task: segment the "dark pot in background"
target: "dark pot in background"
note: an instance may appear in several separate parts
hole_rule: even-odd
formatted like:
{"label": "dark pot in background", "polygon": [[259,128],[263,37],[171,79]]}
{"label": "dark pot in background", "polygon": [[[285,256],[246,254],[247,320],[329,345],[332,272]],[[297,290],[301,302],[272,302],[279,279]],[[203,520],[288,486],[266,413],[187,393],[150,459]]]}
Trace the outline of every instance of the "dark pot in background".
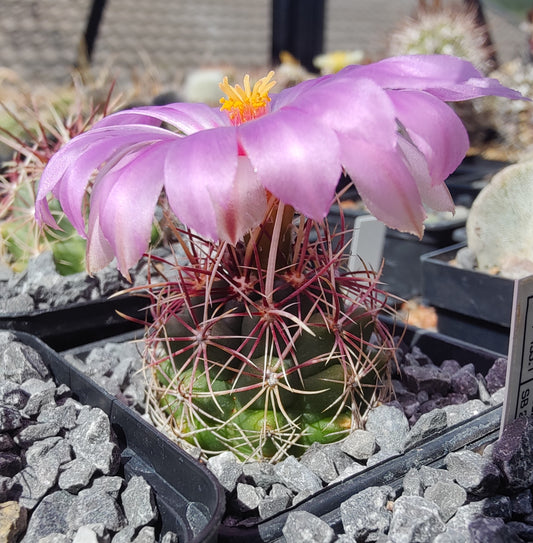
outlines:
{"label": "dark pot in background", "polygon": [[28,312],[0,314],[0,329],[15,330],[30,333],[40,338],[55,350],[60,351],[103,338],[123,333],[141,327],[126,319],[119,313],[142,320],[145,318],[147,299],[143,297],[130,295],[122,295],[116,297],[72,304],[66,306]]}
{"label": "dark pot in background", "polygon": [[511,279],[495,276],[478,271],[459,268],[450,263],[455,258],[457,251],[467,244],[461,243],[423,255],[420,260],[422,271],[422,295],[425,302],[437,309],[439,332],[507,355],[508,350],[514,283]]}
{"label": "dark pot in background", "polygon": [[[454,233],[465,226],[466,219],[462,218],[427,223],[422,241],[413,235],[400,232],[390,228],[386,228],[386,233],[383,252],[384,264],[381,279],[385,291],[404,299],[408,299],[421,294],[421,277],[420,256],[433,250],[448,246],[454,243]],[[330,228],[333,232],[341,232],[341,218],[339,206],[333,205],[328,216],[328,221]],[[346,230],[353,229],[356,218],[368,212],[346,207],[343,211]],[[346,242],[350,239],[346,236]],[[346,251],[350,250],[349,246]]]}
{"label": "dark pot in background", "polygon": [[[127,480],[134,475],[141,475],[153,489],[160,516],[162,532],[172,531],[178,535],[180,543],[215,542],[218,529],[225,507],[224,492],[213,475],[201,464],[197,462],[136,413],[127,407],[69,364],[59,355],[37,337],[21,332],[14,332],[17,339],[39,352],[57,384],[66,384],[80,403],[101,409],[109,418],[121,451],[121,468]],[[197,519],[205,519],[200,524]]]}

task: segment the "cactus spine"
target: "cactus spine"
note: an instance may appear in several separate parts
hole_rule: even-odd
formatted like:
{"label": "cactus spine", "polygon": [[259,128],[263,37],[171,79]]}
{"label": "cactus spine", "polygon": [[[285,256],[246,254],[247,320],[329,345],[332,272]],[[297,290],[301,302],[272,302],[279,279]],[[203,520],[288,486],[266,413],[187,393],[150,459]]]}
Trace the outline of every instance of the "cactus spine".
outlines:
{"label": "cactus spine", "polygon": [[229,448],[242,459],[262,459],[277,460],[288,454],[300,455],[313,441],[325,443],[342,439],[353,429],[361,426],[368,408],[384,398],[388,392],[388,366],[392,351],[390,338],[377,317],[384,305],[373,273],[351,273],[344,268],[343,250],[346,240],[343,234],[331,236],[326,223],[322,225],[309,220],[293,221],[293,209],[273,201],[267,219],[236,247],[205,242],[189,232],[176,229],[175,233],[187,251],[188,263],[175,266],[176,278],[148,288],[152,297],[154,322],[146,332],[146,360],[150,378],[149,395],[150,413],[157,424],[180,442],[198,446],[206,456]]}

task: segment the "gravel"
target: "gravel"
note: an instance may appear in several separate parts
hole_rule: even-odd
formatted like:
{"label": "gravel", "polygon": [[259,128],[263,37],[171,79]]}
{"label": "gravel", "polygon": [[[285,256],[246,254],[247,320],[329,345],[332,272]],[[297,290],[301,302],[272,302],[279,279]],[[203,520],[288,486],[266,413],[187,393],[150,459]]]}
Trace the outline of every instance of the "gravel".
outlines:
{"label": "gravel", "polygon": [[[287,509],[321,490],[387,458],[396,456],[419,445],[435,434],[501,403],[505,379],[506,359],[496,359],[487,375],[478,374],[472,364],[461,366],[456,360],[446,360],[437,366],[417,346],[409,350],[400,345],[402,375],[392,374],[396,400],[371,410],[364,429],[358,430],[343,442],[324,445],[313,444],[299,460],[291,456],[273,465],[265,463],[241,463],[229,450],[211,458],[207,465],[219,479],[227,494],[227,512],[224,522],[227,526],[249,526]],[[510,462],[502,451],[497,458],[471,451],[450,452],[442,469],[426,467],[409,471],[405,476],[402,489],[395,492],[389,487],[373,487],[353,496],[342,507],[344,533],[330,535],[323,520],[298,511],[290,512],[284,532],[287,541],[384,541],[408,543],[422,541],[470,541],[469,524],[479,518],[502,518],[505,522],[505,530],[492,522],[475,524],[476,537],[512,529],[523,534],[529,533],[527,519],[533,524],[530,496],[517,494],[514,488],[501,491],[505,480],[524,481],[524,474],[533,474],[533,460],[528,440],[521,433],[515,440],[516,448],[521,450],[520,462]],[[123,393],[131,389],[133,380],[139,379],[136,389],[141,391],[144,381],[139,372],[139,346],[133,343],[106,343],[88,356],[69,354],[65,357],[78,368],[98,378],[100,384],[117,394],[113,371],[98,375],[94,368],[105,359],[105,367],[118,368],[128,359],[132,361],[130,371],[120,374],[126,376],[118,397],[142,413],[144,397]],[[511,499],[521,514],[509,514]],[[371,516],[370,509],[373,516],[372,525],[365,524]],[[349,511],[367,511],[363,516]]]}
{"label": "gravel", "polygon": [[[119,447],[107,416],[100,408],[82,405],[73,398],[67,386],[55,384],[39,354],[30,347],[19,343],[11,332],[0,331],[0,343],[2,354],[0,360],[0,504],[0,541],[27,543],[104,543],[153,543],[159,535],[156,531],[158,516],[153,491],[143,477],[135,475],[127,480],[121,475]],[[177,542],[177,535],[169,532],[162,540],[168,543]]]}

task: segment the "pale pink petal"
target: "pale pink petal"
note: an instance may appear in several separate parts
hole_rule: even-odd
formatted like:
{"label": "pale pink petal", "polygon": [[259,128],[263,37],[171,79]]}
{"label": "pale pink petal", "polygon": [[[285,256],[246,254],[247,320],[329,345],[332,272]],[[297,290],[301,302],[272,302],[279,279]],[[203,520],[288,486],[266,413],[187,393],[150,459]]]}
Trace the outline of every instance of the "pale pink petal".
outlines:
{"label": "pale pink petal", "polygon": [[218,204],[216,200],[212,200],[217,222],[217,228],[220,239],[235,244],[249,231],[263,220],[266,212],[267,202],[265,189],[259,183],[256,175],[247,157],[239,156],[238,163],[232,190],[232,197],[230,203],[225,207]]}
{"label": "pale pink petal", "polygon": [[407,130],[409,137],[425,156],[427,161],[432,179],[435,184],[442,182],[457,168],[464,158],[469,148],[469,142],[467,132],[458,116],[447,104],[427,93],[418,91],[389,91],[389,95],[394,105],[398,119]]}
{"label": "pale pink petal", "polygon": [[390,150],[362,141],[355,141],[348,138],[340,137],[343,165],[353,181],[363,201],[373,215],[390,227],[422,237],[423,233],[423,222],[426,216],[418,190],[416,182],[404,161],[402,153],[397,150]]}
{"label": "pale pink petal", "polygon": [[[115,256],[112,248],[103,235],[100,226],[98,208],[93,208],[90,213],[88,229],[88,238],[86,250],[86,267],[88,274],[92,274],[103,268],[111,262]],[[126,278],[130,279],[128,268],[120,271]]]}
{"label": "pale pink petal", "polygon": [[325,79],[322,84],[310,87],[307,92],[299,94],[297,102],[292,106],[307,113],[337,132],[341,132],[354,137],[365,139],[370,142],[379,140],[381,144],[392,148],[395,143],[396,124],[394,107],[387,93],[375,83],[369,79],[337,78]]}
{"label": "pale pink petal", "polygon": [[237,168],[237,160],[238,152],[235,127],[227,127],[198,132],[180,140],[168,148],[164,160],[164,170],[165,188],[169,203],[176,216],[185,224],[207,239],[217,240],[219,235],[214,201],[223,208],[230,206],[233,195],[233,185]]}
{"label": "pale pink petal", "polygon": [[124,275],[138,261],[148,248],[156,205],[163,186],[163,169],[164,157],[170,144],[166,143],[151,147],[146,147],[126,157],[105,174],[96,179],[91,196],[91,214],[96,213],[101,233],[117,257],[119,268]]}
{"label": "pale pink petal", "polygon": [[260,183],[283,202],[292,206],[298,211],[311,218],[319,220],[325,217],[331,205],[341,170],[338,141],[334,132],[312,116],[291,108],[287,108],[241,125],[237,127],[239,141],[249,158],[256,172]]}
{"label": "pale pink petal", "polygon": [[117,112],[104,118],[96,124],[94,128],[140,124],[160,125],[163,121],[186,135],[206,129],[231,125],[227,116],[217,108],[213,108],[201,103],[176,103],[163,106],[146,106]]}
{"label": "pale pink petal", "polygon": [[402,137],[398,137],[398,147],[405,159],[406,164],[410,171],[416,183],[423,205],[431,209],[437,211],[446,211],[453,212],[455,208],[454,201],[444,180],[437,183],[432,180],[424,154],[414,145]]}
{"label": "pale pink petal", "polygon": [[523,98],[521,94],[502,85],[495,79],[486,78],[468,61],[450,55],[411,55],[388,58],[370,65],[350,66],[338,73],[345,74],[351,77],[370,78],[383,87],[389,89],[412,89],[425,90],[442,100],[449,101],[465,100],[488,95],[495,95],[515,99]]}

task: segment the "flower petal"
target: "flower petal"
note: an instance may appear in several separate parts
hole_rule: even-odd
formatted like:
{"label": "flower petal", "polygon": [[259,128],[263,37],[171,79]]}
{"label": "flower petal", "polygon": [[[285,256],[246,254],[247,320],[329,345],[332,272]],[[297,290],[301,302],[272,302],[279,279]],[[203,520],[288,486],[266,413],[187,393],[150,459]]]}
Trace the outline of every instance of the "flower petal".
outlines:
{"label": "flower petal", "polygon": [[346,137],[340,137],[343,165],[354,182],[363,201],[374,216],[390,227],[422,237],[423,233],[423,222],[426,216],[418,190],[416,182],[404,161],[402,153],[397,150],[390,150],[361,140],[357,141]]}
{"label": "flower petal", "polygon": [[90,222],[97,219],[103,236],[109,244],[117,258],[120,271],[125,275],[147,250],[150,238],[155,208],[163,186],[163,171],[164,157],[170,142],[142,149],[118,162],[111,170],[96,178],[91,197],[91,214],[96,213],[96,217],[90,217]]}
{"label": "flower petal", "polygon": [[120,111],[106,117],[96,124],[95,128],[136,124],[159,125],[163,122],[167,123],[186,135],[210,128],[221,126],[226,126],[230,124],[228,117],[217,108],[213,108],[201,103],[176,103],[163,106],[149,106]]}
{"label": "flower petal", "polygon": [[516,99],[523,98],[521,94],[502,85],[495,79],[486,78],[468,61],[450,55],[408,55],[388,58],[373,64],[361,66],[350,66],[338,73],[355,77],[369,77],[382,87],[390,89],[412,89],[425,90],[442,100],[449,101],[465,100],[488,95],[493,95]]}
{"label": "flower petal", "polygon": [[341,171],[338,140],[333,131],[311,116],[292,108],[284,109],[241,125],[237,127],[239,141],[249,158],[256,172],[260,183],[283,202],[290,205],[303,214],[316,220],[321,220],[326,216],[331,205]]}
{"label": "flower petal", "polygon": [[468,135],[460,119],[448,105],[432,95],[419,91],[389,91],[389,95],[394,105],[398,119],[407,130],[408,135],[421,152],[425,155],[434,185],[442,182],[457,168],[464,158],[469,147]]}
{"label": "flower petal", "polygon": [[164,158],[164,175],[165,189],[171,208],[181,221],[201,235],[213,240],[226,233],[220,232],[214,203],[225,209],[231,204],[233,185],[237,167],[238,150],[235,129],[234,127],[225,127],[196,133],[179,140],[169,148]]}
{"label": "flower petal", "polygon": [[244,234],[259,224],[264,218],[267,206],[266,191],[259,182],[250,162],[247,157],[239,156],[237,169],[232,190],[231,201],[227,207],[220,206],[214,199],[213,201],[217,222],[217,229],[220,239],[235,244],[242,238]]}

